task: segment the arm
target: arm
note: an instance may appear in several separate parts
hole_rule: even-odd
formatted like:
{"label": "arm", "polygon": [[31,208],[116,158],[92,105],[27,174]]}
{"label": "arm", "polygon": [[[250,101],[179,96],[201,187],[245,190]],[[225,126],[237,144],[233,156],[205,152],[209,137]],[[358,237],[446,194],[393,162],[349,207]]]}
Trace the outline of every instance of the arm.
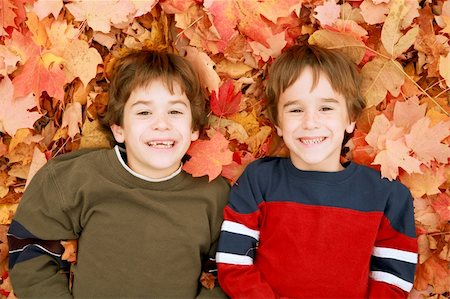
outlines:
{"label": "arm", "polygon": [[218,274],[219,282],[223,290],[232,298],[277,298],[276,294],[262,276],[258,268],[253,262],[257,253],[257,244],[259,240],[259,232],[261,213],[260,209],[263,204],[263,193],[259,190],[256,178],[249,173],[250,165],[233,187],[230,196],[230,201],[224,212],[224,222],[222,225],[216,260],[218,264]]}
{"label": "arm", "polygon": [[77,238],[69,229],[71,224],[69,219],[65,216],[61,205],[62,199],[58,191],[60,190],[56,184],[50,172],[46,168],[36,174],[30,183],[20,203],[13,221],[8,232],[8,241],[10,249],[9,258],[10,275],[14,292],[19,298],[34,297],[45,297],[72,298],[69,288],[69,284],[67,272],[68,264],[60,259],[64,249],[60,243],[59,239],[72,239]]}
{"label": "arm", "polygon": [[372,255],[370,268],[369,293],[369,298],[407,298],[409,293],[412,288],[417,260],[417,242],[415,236],[414,211],[412,198],[408,190],[402,184],[396,184],[388,201],[378,233],[374,249]]}

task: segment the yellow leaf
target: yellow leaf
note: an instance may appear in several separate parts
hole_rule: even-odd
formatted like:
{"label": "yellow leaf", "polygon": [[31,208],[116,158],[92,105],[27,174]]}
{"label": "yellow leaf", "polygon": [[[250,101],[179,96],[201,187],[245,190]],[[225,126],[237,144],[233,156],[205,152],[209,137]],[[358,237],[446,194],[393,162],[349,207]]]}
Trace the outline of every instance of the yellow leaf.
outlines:
{"label": "yellow leaf", "polygon": [[105,128],[102,127],[98,120],[90,121],[86,120],[83,125],[82,130],[82,135],[80,143],[80,148],[107,148],[111,147],[109,135]]}
{"label": "yellow leaf", "polygon": [[0,224],[10,224],[12,220],[14,214],[15,214],[18,204],[0,204]]}
{"label": "yellow leaf", "polygon": [[28,175],[26,178],[26,182],[25,187],[26,188],[33,177],[40,168],[45,164],[46,164],[47,160],[44,153],[41,152],[38,148],[39,147],[35,147],[34,150],[32,159],[31,164],[29,168]]}
{"label": "yellow leaf", "polygon": [[82,124],[82,108],[80,103],[76,102],[74,103],[70,103],[66,106],[66,110],[64,112],[61,126],[62,128],[67,127],[68,127],[68,133],[69,137],[74,138],[76,134],[80,133],[80,130],[79,125]]}
{"label": "yellow leaf", "polygon": [[36,14],[30,12],[28,13],[27,14],[27,19],[26,23],[33,35],[32,40],[38,45],[44,47],[46,47],[48,42],[48,38],[46,30],[44,23],[40,22]]}
{"label": "yellow leaf", "polygon": [[448,54],[445,56],[441,55],[439,61],[439,71],[440,75],[444,78],[446,83],[449,88],[450,86],[450,54]]}
{"label": "yellow leaf", "polygon": [[388,90],[393,96],[398,96],[405,77],[402,71],[402,67],[397,61],[389,60],[382,58],[376,58],[365,64],[361,71],[362,79],[361,90],[367,101],[367,106],[370,107],[378,104],[385,99]]}
{"label": "yellow leaf", "polygon": [[63,56],[66,61],[65,73],[69,81],[71,81],[78,76],[83,83],[86,88],[90,80],[94,78],[97,74],[97,65],[103,63],[102,58],[98,52],[95,48],[89,47],[88,43],[82,40],[75,39],[69,44],[67,46]]}
{"label": "yellow leaf", "polygon": [[357,65],[361,62],[365,54],[366,49],[364,43],[360,40],[356,39],[354,35],[350,33],[333,32],[326,30],[316,30],[309,38],[309,43],[330,49],[338,49],[347,54]]}

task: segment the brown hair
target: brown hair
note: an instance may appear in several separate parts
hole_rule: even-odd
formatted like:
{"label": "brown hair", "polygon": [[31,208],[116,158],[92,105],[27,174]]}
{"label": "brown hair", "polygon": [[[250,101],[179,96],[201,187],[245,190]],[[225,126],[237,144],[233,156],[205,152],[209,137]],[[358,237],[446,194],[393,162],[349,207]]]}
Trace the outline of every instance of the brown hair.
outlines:
{"label": "brown hair", "polygon": [[294,83],[304,70],[308,67],[312,68],[313,76],[313,82],[312,89],[316,87],[321,74],[326,75],[333,89],[345,97],[350,120],[355,121],[365,107],[366,103],[360,91],[361,78],[355,65],[346,55],[339,51],[327,49],[312,45],[294,45],[278,57],[270,68],[269,77],[266,89],[269,117],[274,124],[278,126],[278,112],[277,105],[281,94]]}
{"label": "brown hair", "polygon": [[143,50],[139,51],[134,51],[118,59],[114,65],[113,73],[109,89],[109,99],[107,111],[101,119],[102,125],[109,126],[116,124],[122,126],[124,107],[134,89],[144,87],[154,80],[162,80],[172,94],[174,82],[178,83],[190,102],[192,117],[192,130],[199,130],[206,122],[206,115],[205,106],[206,94],[200,83],[199,77],[190,62],[178,55],[171,53]]}

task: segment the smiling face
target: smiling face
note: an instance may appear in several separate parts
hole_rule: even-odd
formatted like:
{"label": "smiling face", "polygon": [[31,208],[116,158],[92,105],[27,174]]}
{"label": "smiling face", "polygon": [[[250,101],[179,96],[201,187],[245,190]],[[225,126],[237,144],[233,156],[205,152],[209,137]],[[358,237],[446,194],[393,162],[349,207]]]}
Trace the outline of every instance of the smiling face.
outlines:
{"label": "smiling face", "polygon": [[160,178],[170,175],[180,167],[182,159],[192,142],[199,138],[199,131],[192,131],[192,118],[190,102],[185,93],[181,91],[180,85],[174,82],[173,95],[161,80],[156,80],[144,87],[134,89],[124,107],[123,120],[121,125],[112,125],[111,127],[115,140],[120,143],[126,143],[128,166],[136,172],[150,178]]}
{"label": "smiling face", "polygon": [[341,95],[334,91],[329,81],[325,75],[321,74],[316,86],[312,90],[313,82],[313,74],[311,68],[307,67],[300,75],[294,83],[281,93],[277,106],[278,114],[278,123],[276,127],[278,135],[283,137],[284,142],[289,149],[292,162],[298,169],[330,172],[342,170],[344,166],[340,165],[340,154],[345,132],[350,133],[354,130],[355,123],[350,121],[347,110],[346,99]]}

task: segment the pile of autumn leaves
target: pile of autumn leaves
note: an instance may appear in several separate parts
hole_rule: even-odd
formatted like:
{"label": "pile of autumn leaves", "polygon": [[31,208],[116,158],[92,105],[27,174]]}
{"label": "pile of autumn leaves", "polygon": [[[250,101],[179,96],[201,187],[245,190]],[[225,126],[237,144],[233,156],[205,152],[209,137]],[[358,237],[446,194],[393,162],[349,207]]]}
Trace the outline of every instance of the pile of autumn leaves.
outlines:
{"label": "pile of autumn leaves", "polygon": [[275,1],[238,0],[234,1],[154,0],[105,0],[100,9],[98,1],[70,1],[0,0],[3,10],[0,49],[0,93],[4,96],[0,103],[0,218],[0,254],[2,278],[0,292],[4,297],[13,296],[7,275],[6,261],[7,257],[6,231],[25,186],[37,169],[51,157],[83,147],[109,146],[107,138],[98,126],[97,115],[103,113],[107,103],[106,90],[111,62],[125,52],[124,48],[174,50],[185,56],[195,65],[210,95],[211,112],[202,139],[194,143],[188,151],[190,158],[184,165],[184,169],[196,176],[208,175],[210,180],[221,174],[234,183],[249,162],[267,155],[287,155],[286,150],[266,116],[264,101],[264,87],[268,65],[286,48],[296,43],[307,42],[346,52],[360,66],[363,77],[363,92],[370,105],[358,121],[355,135],[347,144],[350,150],[345,158],[376,168],[388,179],[398,179],[410,189],[414,200],[419,246],[419,264],[412,297],[431,297],[450,292],[450,199],[449,186],[450,128],[448,99],[450,80],[449,34],[450,30],[450,2],[442,1],[420,4],[414,0],[357,0],[339,5],[332,1],[306,1],[302,4],[297,0]]}

